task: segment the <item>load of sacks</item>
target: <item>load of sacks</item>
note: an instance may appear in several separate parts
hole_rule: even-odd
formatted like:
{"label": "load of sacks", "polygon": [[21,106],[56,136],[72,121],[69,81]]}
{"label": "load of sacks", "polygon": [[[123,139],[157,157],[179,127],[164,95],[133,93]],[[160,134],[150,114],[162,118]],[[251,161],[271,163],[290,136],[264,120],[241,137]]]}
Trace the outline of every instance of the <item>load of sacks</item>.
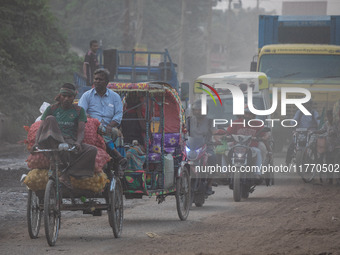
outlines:
{"label": "load of sacks", "polygon": [[[83,142],[97,147],[97,152],[95,164],[95,172],[94,177],[78,179],[71,177],[71,182],[74,188],[81,189],[90,190],[97,193],[101,192],[109,181],[103,170],[104,165],[112,159],[106,151],[106,146],[103,137],[98,134],[97,130],[100,124],[99,120],[92,118],[88,118],[85,128],[85,134]],[[40,190],[44,190],[48,181],[48,170],[50,166],[50,160],[42,153],[35,153],[28,156],[26,161],[28,166],[31,170],[27,175],[24,182],[31,190],[35,191]],[[25,128],[28,132],[27,138],[25,142],[29,151],[35,143],[36,134],[42,121],[37,121],[30,126]]]}

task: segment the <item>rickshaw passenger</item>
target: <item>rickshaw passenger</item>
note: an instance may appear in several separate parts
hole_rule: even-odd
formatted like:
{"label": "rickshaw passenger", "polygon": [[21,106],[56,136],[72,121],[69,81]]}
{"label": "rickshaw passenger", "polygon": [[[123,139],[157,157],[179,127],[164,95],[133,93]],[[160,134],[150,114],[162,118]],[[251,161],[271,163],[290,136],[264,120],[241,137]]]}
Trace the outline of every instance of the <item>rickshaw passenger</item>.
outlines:
{"label": "rickshaw passenger", "polygon": [[[101,123],[105,126],[106,130],[111,130],[119,125],[120,125],[122,117],[123,111],[123,107],[120,96],[115,92],[111,90],[106,88],[108,84],[109,80],[109,71],[105,69],[97,69],[94,73],[94,88],[85,92],[80,99],[78,105],[84,108],[89,117],[98,119]],[[103,133],[103,135],[106,145],[108,153],[109,151],[110,156],[117,160],[121,166],[126,166],[126,160],[117,150],[114,145],[114,141],[112,141],[112,137]]]}
{"label": "rickshaw passenger", "polygon": [[41,148],[56,149],[60,143],[66,143],[77,146],[77,153],[71,153],[68,161],[68,155],[63,155],[61,159],[66,169],[61,177],[60,175],[60,182],[64,184],[67,188],[72,188],[69,176],[71,175],[75,177],[89,177],[93,176],[97,151],[96,147],[94,146],[82,143],[84,137],[85,123],[87,120],[84,109],[72,103],[76,95],[75,85],[69,83],[65,83],[60,90],[60,92],[55,99],[58,103],[48,106],[41,118],[42,121],[36,135],[35,145],[33,147],[32,152],[38,146]]}

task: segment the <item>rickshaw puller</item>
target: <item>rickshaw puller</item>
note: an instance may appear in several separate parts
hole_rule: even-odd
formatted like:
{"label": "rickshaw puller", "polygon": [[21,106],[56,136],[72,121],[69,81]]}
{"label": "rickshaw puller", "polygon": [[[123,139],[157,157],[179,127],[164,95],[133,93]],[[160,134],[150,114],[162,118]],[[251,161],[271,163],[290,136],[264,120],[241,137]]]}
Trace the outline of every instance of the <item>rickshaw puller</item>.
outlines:
{"label": "rickshaw puller", "polygon": [[84,109],[72,103],[76,95],[76,91],[74,85],[69,83],[65,83],[60,90],[60,92],[55,99],[58,103],[48,106],[41,118],[42,121],[36,135],[35,145],[33,147],[32,152],[36,147],[52,149],[56,149],[60,143],[66,143],[76,146],[76,153],[73,153],[61,155],[61,160],[65,168],[59,181],[69,188],[72,188],[69,176],[80,177],[92,177],[94,173],[95,161],[97,150],[95,146],[82,143],[84,138],[85,124],[87,120]]}

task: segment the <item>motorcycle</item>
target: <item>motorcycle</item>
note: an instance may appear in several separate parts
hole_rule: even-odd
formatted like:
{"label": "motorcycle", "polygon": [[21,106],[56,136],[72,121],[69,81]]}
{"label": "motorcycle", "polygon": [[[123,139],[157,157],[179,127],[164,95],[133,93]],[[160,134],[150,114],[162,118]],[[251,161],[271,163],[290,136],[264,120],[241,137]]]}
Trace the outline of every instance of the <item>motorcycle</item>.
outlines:
{"label": "motorcycle", "polygon": [[202,207],[205,201],[208,197],[207,193],[208,187],[208,173],[204,173],[196,171],[196,166],[204,170],[207,165],[208,159],[207,146],[202,138],[192,137],[188,137],[185,144],[185,149],[183,153],[187,163],[190,167],[191,185],[190,200],[191,204],[194,203],[198,207]]}
{"label": "motorcycle", "polygon": [[[264,128],[257,136],[253,137],[252,136],[238,135],[233,134],[228,136],[227,131],[225,138],[231,144],[228,152],[226,152],[226,160],[229,167],[229,188],[233,190],[233,198],[235,202],[241,201],[241,198],[247,199],[250,193],[254,191],[256,186],[261,184],[263,179],[267,186],[274,184],[274,179],[273,172],[268,171],[260,177],[256,172],[258,171],[262,171],[262,169],[256,169],[255,164],[257,151],[256,151],[249,146],[253,140],[261,141],[261,137],[260,139],[259,136],[263,132],[268,132],[271,130],[268,128]],[[270,149],[267,153],[262,165],[267,165],[265,166],[273,165],[273,159]],[[219,133],[221,134],[221,130]]]}
{"label": "motorcycle", "polygon": [[251,148],[250,144],[252,140],[252,136],[236,135],[231,135],[231,140],[235,143],[230,149],[228,155],[228,162],[232,168],[232,172],[231,181],[229,186],[233,191],[233,198],[235,202],[241,201],[241,198],[248,198],[250,193],[254,191],[256,185],[260,184],[258,180],[255,177],[255,173],[251,172],[243,172],[243,167],[252,166],[256,155]]}

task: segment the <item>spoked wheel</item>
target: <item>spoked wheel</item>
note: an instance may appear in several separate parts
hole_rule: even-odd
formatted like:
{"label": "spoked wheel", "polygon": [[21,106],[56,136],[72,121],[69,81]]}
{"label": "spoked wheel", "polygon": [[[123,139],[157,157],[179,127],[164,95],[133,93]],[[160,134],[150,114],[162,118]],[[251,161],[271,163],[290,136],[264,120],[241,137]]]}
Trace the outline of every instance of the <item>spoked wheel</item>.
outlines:
{"label": "spoked wheel", "polygon": [[60,226],[60,208],[59,199],[57,198],[56,187],[57,189],[56,184],[54,180],[49,180],[46,186],[44,200],[44,219],[45,233],[47,241],[50,246],[54,246],[58,237],[59,230]]}
{"label": "spoked wheel", "polygon": [[301,168],[298,170],[301,171],[301,176],[304,182],[306,183],[310,183],[314,178],[316,174],[316,169],[314,169],[311,167],[307,167],[306,163],[312,163],[313,161],[314,160],[310,158],[308,154],[312,152],[310,148],[307,147],[302,151]]}
{"label": "spoked wheel", "polygon": [[115,182],[114,190],[113,191],[109,191],[109,206],[108,215],[110,226],[112,227],[113,233],[115,238],[119,238],[121,236],[123,224],[123,191],[121,183],[119,178],[115,178],[111,180],[113,181],[111,182]]}
{"label": "spoked wheel", "polygon": [[238,171],[237,170],[234,174],[233,179],[233,198],[235,202],[237,202],[241,201],[242,190],[241,187],[241,173]]}
{"label": "spoked wheel", "polygon": [[176,204],[178,215],[181,220],[186,220],[189,214],[189,210],[191,205],[191,194],[190,196],[191,190],[191,183],[189,174],[187,169],[183,167],[182,171],[182,175],[176,179]]}
{"label": "spoked wheel", "polygon": [[40,202],[39,198],[34,191],[30,190],[29,190],[28,194],[27,211],[27,217],[28,229],[29,235],[31,239],[36,239],[38,236],[40,228],[41,222],[42,210],[40,210]]}

